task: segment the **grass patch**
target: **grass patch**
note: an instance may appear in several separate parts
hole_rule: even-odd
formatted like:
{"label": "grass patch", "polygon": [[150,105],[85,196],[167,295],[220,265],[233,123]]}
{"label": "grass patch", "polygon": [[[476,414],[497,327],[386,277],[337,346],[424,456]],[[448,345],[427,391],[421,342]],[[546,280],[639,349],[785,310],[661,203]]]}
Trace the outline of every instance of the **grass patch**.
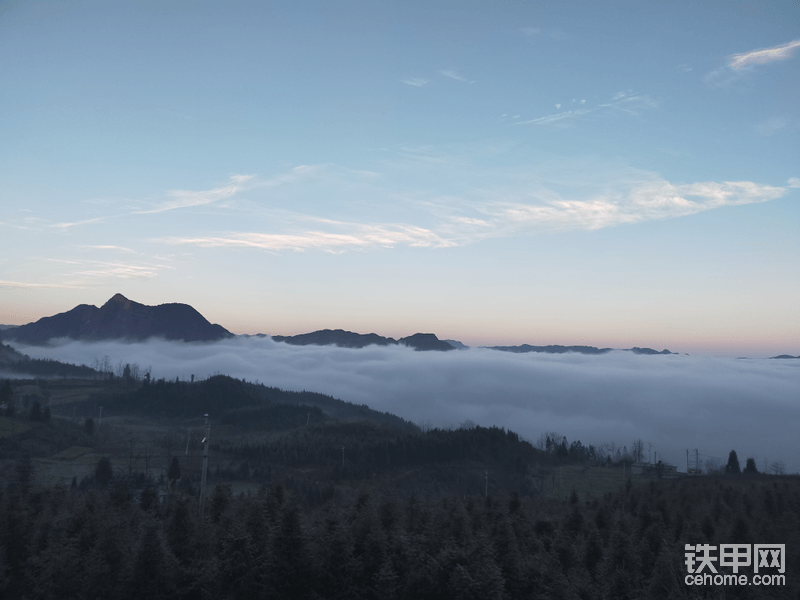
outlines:
{"label": "grass patch", "polygon": [[52,456],[53,459],[72,460],[89,453],[93,452],[93,448],[88,447],[73,446],[61,452]]}
{"label": "grass patch", "polygon": [[30,426],[5,417],[0,417],[0,438],[10,437],[28,431]]}

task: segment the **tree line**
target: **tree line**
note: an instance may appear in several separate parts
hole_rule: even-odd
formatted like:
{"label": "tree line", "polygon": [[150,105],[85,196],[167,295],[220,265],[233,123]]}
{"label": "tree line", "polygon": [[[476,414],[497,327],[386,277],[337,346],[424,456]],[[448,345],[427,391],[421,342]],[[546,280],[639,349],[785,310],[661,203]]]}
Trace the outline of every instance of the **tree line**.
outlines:
{"label": "tree line", "polygon": [[[14,478],[0,490],[0,595],[5,598],[224,598],[267,598],[464,599],[567,599],[638,598],[642,599],[717,598],[721,590],[713,586],[687,588],[685,582],[684,545],[731,543],[785,543],[788,549],[800,547],[800,483],[797,479],[689,478],[657,481],[582,501],[574,494],[567,503],[508,494],[428,499],[412,495],[404,500],[365,484],[349,498],[332,498],[314,507],[304,507],[293,492],[279,482],[246,494],[234,495],[228,485],[215,486],[201,520],[196,498],[175,491],[161,503],[151,482],[137,490],[123,480],[106,479],[102,486],[87,489],[37,488],[31,484],[30,463],[18,462]],[[754,587],[724,590],[740,598],[790,598],[800,593],[800,556],[788,553],[785,584],[779,588]]]}

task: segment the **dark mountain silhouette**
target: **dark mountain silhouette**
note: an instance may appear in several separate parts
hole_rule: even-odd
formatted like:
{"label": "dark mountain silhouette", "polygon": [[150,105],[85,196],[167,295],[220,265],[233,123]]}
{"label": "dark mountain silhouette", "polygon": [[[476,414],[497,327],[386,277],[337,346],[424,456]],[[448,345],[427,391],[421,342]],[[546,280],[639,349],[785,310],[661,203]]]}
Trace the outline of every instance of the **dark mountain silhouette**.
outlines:
{"label": "dark mountain silhouette", "polygon": [[634,347],[628,350],[636,354],[655,355],[659,354],[663,355],[678,354],[668,351],[670,350],[665,349],[660,352],[650,348],[644,348]]}
{"label": "dark mountain silhouette", "polygon": [[470,347],[466,345],[459,341],[447,339],[448,340],[442,340],[454,347],[455,349],[460,350],[468,350],[469,348]]}
{"label": "dark mountain silhouette", "polygon": [[402,344],[418,350],[452,350],[453,346],[439,339],[433,334],[418,333],[398,340],[381,336],[373,333],[367,334],[360,334],[339,329],[335,330],[325,329],[310,333],[291,336],[272,336],[273,341],[284,342],[293,345],[334,345],[347,348],[363,348],[370,345],[384,346]]}
{"label": "dark mountain silhouette", "polygon": [[419,333],[399,339],[399,344],[405,345],[413,348],[419,351],[427,351],[431,350],[444,351],[454,350],[455,348],[450,344],[444,341],[438,339],[436,335],[431,333]]}
{"label": "dark mountain silhouette", "polygon": [[544,353],[559,354],[573,352],[588,354],[603,354],[613,350],[610,348],[605,348],[601,349],[596,347],[588,346],[564,346],[560,345],[534,346],[527,344],[516,346],[498,346],[488,347],[491,349],[509,352],[518,353],[540,352]]}
{"label": "dark mountain silhouette", "polygon": [[39,345],[44,344],[50,339],[64,337],[79,340],[93,340],[116,339],[143,340],[153,337],[190,342],[197,341],[213,341],[234,336],[220,325],[209,323],[202,315],[189,305],[176,303],[148,306],[129,300],[118,293],[101,307],[82,304],[67,312],[44,318],[32,323],[1,332],[1,339]]}
{"label": "dark mountain silhouette", "polygon": [[[612,351],[612,348],[599,348],[591,346],[564,346],[560,345],[534,346],[527,344],[516,346],[497,346],[487,347],[490,349],[516,353],[538,352],[556,354],[561,354],[571,352],[586,354],[603,354]],[[630,351],[636,354],[655,355],[663,355],[676,354],[666,349],[660,352],[649,348],[643,348],[635,347],[624,351]]]}
{"label": "dark mountain silhouette", "polygon": [[387,338],[373,333],[367,334],[360,334],[340,329],[333,330],[329,329],[325,329],[310,333],[291,336],[272,336],[273,341],[284,342],[293,345],[334,345],[347,348],[362,348],[371,345],[385,346],[397,344],[397,341],[392,338]]}
{"label": "dark mountain silhouette", "polygon": [[774,357],[770,357],[770,359],[800,359],[800,356],[794,356],[783,354],[784,355],[779,355]]}

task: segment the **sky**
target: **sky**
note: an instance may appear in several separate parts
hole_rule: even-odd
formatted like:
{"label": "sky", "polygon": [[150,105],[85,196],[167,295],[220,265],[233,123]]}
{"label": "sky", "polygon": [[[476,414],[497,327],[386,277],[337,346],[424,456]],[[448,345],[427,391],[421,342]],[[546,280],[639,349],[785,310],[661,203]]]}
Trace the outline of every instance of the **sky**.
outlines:
{"label": "sky", "polygon": [[[150,367],[154,378],[204,379],[218,373],[289,390],[309,390],[395,414],[415,423],[454,429],[468,420],[477,424],[511,429],[535,445],[547,431],[590,445],[631,449],[634,438],[645,442],[645,450],[686,472],[686,450],[690,450],[690,467],[695,467],[695,448],[703,469],[709,460],[725,466],[730,451],[735,449],[742,467],[750,456],[762,472],[780,460],[786,472],[800,473],[800,458],[797,453],[797,432],[800,427],[797,392],[800,387],[800,361],[676,355],[649,356],[617,351],[598,356],[577,354],[517,354],[486,349],[446,352],[419,352],[400,346],[357,349],[291,345],[266,338],[238,338],[208,344],[155,341],[140,343],[62,341],[51,346],[19,346],[20,350],[33,357],[50,358],[90,365],[107,355],[113,367],[137,363],[142,370]],[[105,409],[103,418],[115,416]]]}
{"label": "sky", "polygon": [[581,344],[620,348],[642,346],[712,356],[800,354],[800,10],[798,2],[468,2],[74,1],[42,2],[6,0],[0,4],[0,323],[21,325],[83,304],[101,305],[117,292],[146,305],[185,302],[234,333],[298,334],[328,327],[399,337],[422,331],[475,344]]}

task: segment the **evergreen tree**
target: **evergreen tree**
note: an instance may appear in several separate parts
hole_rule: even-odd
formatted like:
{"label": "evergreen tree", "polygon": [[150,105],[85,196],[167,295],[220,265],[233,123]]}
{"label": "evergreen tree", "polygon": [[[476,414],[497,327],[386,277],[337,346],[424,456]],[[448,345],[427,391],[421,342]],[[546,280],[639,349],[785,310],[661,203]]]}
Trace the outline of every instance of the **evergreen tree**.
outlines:
{"label": "evergreen tree", "polygon": [[731,450],[727,464],[725,468],[725,474],[732,474],[736,475],[741,474],[741,471],[737,455],[735,450]]}
{"label": "evergreen tree", "polygon": [[759,474],[756,466],[755,459],[751,457],[752,458],[747,458],[745,468],[743,472],[745,474]]}
{"label": "evergreen tree", "polygon": [[148,527],[142,539],[134,565],[130,587],[131,597],[137,599],[155,599],[172,597],[173,579],[167,554],[159,535],[158,529],[156,525]]}

